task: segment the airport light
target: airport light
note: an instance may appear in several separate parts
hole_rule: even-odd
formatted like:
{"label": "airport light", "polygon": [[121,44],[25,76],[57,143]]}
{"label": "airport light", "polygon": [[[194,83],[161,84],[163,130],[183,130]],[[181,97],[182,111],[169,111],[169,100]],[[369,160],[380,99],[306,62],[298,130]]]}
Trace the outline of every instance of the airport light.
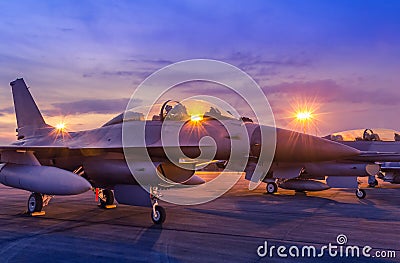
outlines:
{"label": "airport light", "polygon": [[305,110],[303,111],[298,111],[296,114],[296,119],[301,125],[303,129],[303,133],[306,133],[307,131],[307,126],[309,126],[309,124],[312,124],[313,118],[312,112]]}
{"label": "airport light", "polygon": [[199,115],[192,115],[191,117],[191,121],[194,122],[198,122],[203,120],[203,117]]}
{"label": "airport light", "polygon": [[52,130],[51,135],[56,139],[61,137],[63,140],[65,137],[69,137],[69,135],[67,131],[67,126],[65,122],[61,121],[54,126],[53,132]]}
{"label": "airport light", "polygon": [[64,131],[66,127],[65,123],[61,122],[59,123],[57,123],[55,127],[58,131]]}
{"label": "airport light", "polygon": [[312,117],[313,117],[311,112],[307,111],[302,111],[304,112],[297,112],[296,117],[297,120],[300,121],[307,121],[312,119]]}
{"label": "airport light", "polygon": [[291,120],[288,125],[291,126],[291,129],[300,130],[304,133],[310,132],[310,129],[315,129],[315,135],[317,135],[317,131],[318,129],[317,125],[320,120],[321,113],[317,113],[320,108],[320,104],[316,102],[316,98],[311,98],[307,99],[303,98],[298,98],[290,102],[291,111],[289,111],[287,118]]}

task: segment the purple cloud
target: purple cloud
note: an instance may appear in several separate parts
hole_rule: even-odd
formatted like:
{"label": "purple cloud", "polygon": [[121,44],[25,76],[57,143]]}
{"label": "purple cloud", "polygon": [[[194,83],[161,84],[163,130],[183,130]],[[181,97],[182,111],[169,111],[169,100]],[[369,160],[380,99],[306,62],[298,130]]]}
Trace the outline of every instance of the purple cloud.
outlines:
{"label": "purple cloud", "polygon": [[246,53],[242,52],[236,52],[226,58],[230,61],[235,61],[239,62],[238,66],[244,69],[253,68],[258,68],[261,66],[269,66],[278,67],[276,66],[285,67],[306,67],[311,66],[313,62],[311,58],[307,57],[302,54],[296,56],[267,57],[259,55],[255,55],[249,52]]}
{"label": "purple cloud", "polygon": [[8,107],[0,109],[0,116],[2,116],[6,114],[14,114],[14,107]]}
{"label": "purple cloud", "polygon": [[138,75],[138,72],[132,71],[125,71],[121,70],[119,71],[103,71],[98,73],[96,72],[88,73],[84,73],[82,76],[85,78],[95,77],[99,76],[106,77],[110,77],[114,76],[121,77],[129,77]]}
{"label": "purple cloud", "polygon": [[[106,100],[92,99],[88,99],[70,102],[62,103],[53,103],[52,105],[54,109],[44,111],[47,115],[51,116],[55,116],[61,114],[80,114],[89,113],[106,114],[123,112],[125,109],[129,101],[129,98],[123,98],[119,99],[110,99]],[[141,101],[138,100],[135,102],[139,105]]]}
{"label": "purple cloud", "polygon": [[338,102],[361,103],[382,104],[384,105],[396,103],[400,100],[400,93],[395,93],[390,90],[385,89],[367,90],[358,90],[340,85],[335,81],[331,79],[326,79],[324,80],[308,81],[286,82],[271,86],[263,87],[263,90],[266,95],[276,95],[288,97],[292,97],[313,98],[318,97],[319,100],[323,102]]}

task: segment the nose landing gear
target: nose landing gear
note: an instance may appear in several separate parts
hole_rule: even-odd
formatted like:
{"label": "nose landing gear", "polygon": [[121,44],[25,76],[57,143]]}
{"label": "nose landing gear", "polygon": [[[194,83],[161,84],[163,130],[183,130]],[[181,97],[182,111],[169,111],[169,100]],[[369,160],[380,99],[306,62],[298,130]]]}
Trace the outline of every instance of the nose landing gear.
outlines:
{"label": "nose landing gear", "polygon": [[166,216],[166,212],[164,208],[158,204],[158,200],[160,196],[160,194],[157,188],[158,187],[152,187],[151,190],[150,198],[152,203],[152,207],[151,218],[154,224],[161,224],[165,222]]}

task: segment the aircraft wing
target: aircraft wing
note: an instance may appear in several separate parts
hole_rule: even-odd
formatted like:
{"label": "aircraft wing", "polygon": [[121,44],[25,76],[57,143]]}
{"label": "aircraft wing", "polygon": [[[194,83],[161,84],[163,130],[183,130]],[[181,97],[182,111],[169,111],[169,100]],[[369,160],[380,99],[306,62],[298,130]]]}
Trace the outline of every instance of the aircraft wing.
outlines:
{"label": "aircraft wing", "polygon": [[[0,146],[0,156],[5,155],[5,152],[9,153],[16,152],[14,153],[32,152],[36,154],[41,155],[48,157],[50,157],[58,155],[64,152],[70,151],[68,147],[60,146],[26,146],[12,145],[8,145],[6,146]],[[2,162],[6,162],[2,157],[1,159]]]}
{"label": "aircraft wing", "polygon": [[[2,152],[32,152],[38,157],[52,158],[54,156],[59,156],[67,153],[73,155],[92,156],[96,156],[101,155],[105,153],[111,152],[118,153],[124,153],[124,147],[114,145],[106,146],[101,145],[97,146],[96,145],[90,146],[29,146],[15,145],[8,145],[6,146],[0,146],[0,156]],[[171,145],[163,146],[159,144],[152,144],[144,147],[142,146],[133,146],[125,147],[125,150],[142,150],[146,149],[151,156],[164,157],[163,149],[175,149],[179,148],[184,152],[189,152],[198,151],[199,147],[198,145],[189,145],[175,146]],[[215,147],[213,146],[200,146],[203,147]]]}
{"label": "aircraft wing", "polygon": [[351,160],[361,161],[366,162],[400,162],[400,153],[396,152],[376,152],[366,151],[361,153],[359,156],[352,157]]}
{"label": "aircraft wing", "polygon": [[400,170],[400,167],[393,167],[389,166],[385,166],[380,169],[383,171],[396,170]]}
{"label": "aircraft wing", "polygon": [[69,147],[59,146],[23,146],[13,145],[9,145],[7,146],[0,146],[0,152],[7,151],[33,151],[33,152],[37,151],[41,151],[60,150],[67,150],[71,149]]}

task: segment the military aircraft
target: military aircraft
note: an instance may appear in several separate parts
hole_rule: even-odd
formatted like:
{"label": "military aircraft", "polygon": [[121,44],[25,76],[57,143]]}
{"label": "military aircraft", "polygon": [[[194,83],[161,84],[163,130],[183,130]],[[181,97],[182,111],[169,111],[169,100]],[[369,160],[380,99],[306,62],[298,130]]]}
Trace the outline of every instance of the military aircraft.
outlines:
{"label": "military aircraft", "polygon": [[[211,107],[199,115],[189,116],[186,108],[191,106],[168,101],[160,105],[155,114],[150,118],[135,111],[125,111],[97,129],[74,132],[67,131],[63,125],[51,126],[46,123],[23,79],[16,79],[11,84],[17,122],[17,141],[9,145],[0,146],[1,161],[0,170],[0,182],[5,185],[33,192],[28,199],[27,209],[30,214],[40,212],[54,195],[73,195],[82,193],[91,189],[96,193],[103,207],[113,204],[115,199],[121,204],[151,207],[151,220],[157,224],[163,223],[166,217],[165,209],[158,204],[160,196],[159,189],[152,190],[157,180],[174,184],[191,185],[204,184],[203,180],[195,175],[195,168],[182,169],[169,160],[165,149],[182,150],[185,158],[197,158],[201,152],[200,143],[202,137],[211,136],[216,143],[215,160],[228,160],[231,154],[230,150],[231,140],[241,139],[230,135],[214,114],[225,117],[228,126],[246,127],[250,151],[244,155],[248,160],[248,167],[253,171],[263,147],[271,147],[268,143],[261,140],[261,130],[264,126],[232,118],[230,114],[222,109]],[[358,155],[359,151],[347,146],[321,138],[276,128],[276,147],[273,162],[298,163],[335,160]],[[161,142],[161,129],[168,122],[177,123],[181,128],[179,135],[179,143],[169,142],[164,148]],[[129,167],[125,153],[130,149],[139,149],[149,155],[149,160],[140,155],[129,157],[135,168]],[[123,128],[125,124],[134,130],[144,124],[146,129],[144,138],[139,138],[141,133],[131,133],[123,135]],[[138,178],[144,178],[147,183],[146,190],[138,182]],[[198,133],[193,133],[193,125],[199,125],[203,126]],[[123,146],[123,136],[134,139]],[[136,140],[146,141],[144,147]],[[146,178],[157,179],[146,181]]]}
{"label": "military aircraft", "polygon": [[374,162],[381,165],[381,173],[370,175],[368,182],[371,187],[374,187],[379,184],[375,177],[375,175],[382,180],[396,184],[396,183],[400,182],[400,178],[398,170],[400,159],[400,133],[394,130],[388,129],[360,129],[356,130],[353,130],[335,133],[326,137],[328,139],[339,142],[357,149],[364,152],[359,156],[353,159],[368,162]]}
{"label": "military aircraft", "polygon": [[[399,133],[392,130],[379,129],[379,133],[374,133],[370,128],[363,130],[353,130],[330,134],[323,138],[338,142],[362,151],[360,155],[328,162],[310,162],[288,166],[284,164],[269,173],[264,180],[267,184],[267,193],[275,193],[278,186],[285,189],[300,191],[320,191],[332,188],[356,188],[356,196],[361,199],[366,197],[366,192],[358,187],[357,177],[368,177],[368,183],[372,188],[378,184],[376,176],[386,181],[394,183],[400,180],[398,164],[389,162],[400,162],[400,142]],[[284,173],[279,173],[280,169],[284,169]],[[384,172],[384,174],[380,173],[380,170]]]}

